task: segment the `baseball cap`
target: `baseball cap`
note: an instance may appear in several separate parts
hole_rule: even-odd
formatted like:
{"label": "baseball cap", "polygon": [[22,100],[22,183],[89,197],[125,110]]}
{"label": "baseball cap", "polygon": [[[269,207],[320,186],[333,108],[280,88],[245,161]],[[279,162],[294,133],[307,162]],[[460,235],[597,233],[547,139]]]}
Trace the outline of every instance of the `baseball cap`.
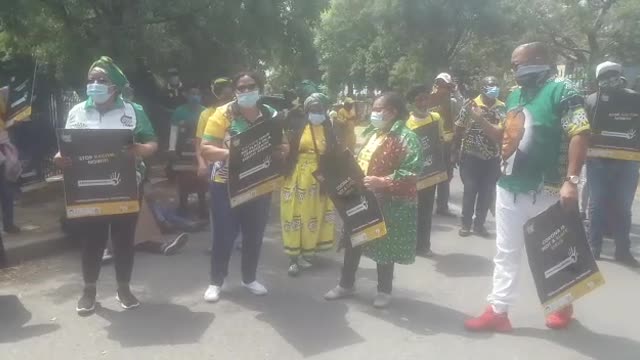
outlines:
{"label": "baseball cap", "polygon": [[603,74],[606,72],[613,71],[620,73],[622,73],[622,67],[620,64],[609,61],[607,61],[597,65],[596,70],[596,78],[598,78]]}
{"label": "baseball cap", "polygon": [[440,79],[444,81],[448,84],[452,84],[452,78],[450,74],[446,73],[441,73],[435,78],[436,80]]}

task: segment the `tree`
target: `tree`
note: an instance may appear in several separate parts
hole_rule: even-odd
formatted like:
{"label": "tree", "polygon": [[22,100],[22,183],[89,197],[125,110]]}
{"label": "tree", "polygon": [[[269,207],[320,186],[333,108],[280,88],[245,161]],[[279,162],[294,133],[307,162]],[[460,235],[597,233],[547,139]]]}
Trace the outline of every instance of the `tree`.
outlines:
{"label": "tree", "polygon": [[319,77],[312,40],[311,28],[318,17],[326,1],[282,0],[183,0],[178,3],[168,0],[22,0],[9,2],[0,9],[0,57],[31,55],[56,67],[58,76],[66,82],[77,84],[83,82],[84,72],[92,60],[101,55],[110,55],[129,72],[135,69],[136,57],[146,57],[153,68],[164,69],[177,65],[186,77],[198,80],[212,76],[226,75],[244,68],[266,69],[271,66],[283,66],[291,68],[296,77],[307,77],[314,74]]}
{"label": "tree", "polygon": [[593,69],[600,62],[607,58],[625,58],[630,60],[634,55],[639,55],[640,49],[639,31],[637,26],[640,15],[640,4],[635,0],[583,0],[579,1],[565,0],[531,0],[525,5],[520,6],[519,12],[522,19],[531,19],[528,23],[532,33],[542,34],[562,57],[586,69]]}
{"label": "tree", "polygon": [[320,60],[329,88],[336,91],[346,84],[383,90],[392,87],[405,89],[409,84],[422,83],[433,78],[438,71],[449,70],[463,52],[472,45],[472,40],[484,40],[501,27],[503,23],[498,0],[376,0],[370,1],[348,0],[332,0],[329,8],[322,16],[322,21],[316,31],[316,45],[320,54]]}

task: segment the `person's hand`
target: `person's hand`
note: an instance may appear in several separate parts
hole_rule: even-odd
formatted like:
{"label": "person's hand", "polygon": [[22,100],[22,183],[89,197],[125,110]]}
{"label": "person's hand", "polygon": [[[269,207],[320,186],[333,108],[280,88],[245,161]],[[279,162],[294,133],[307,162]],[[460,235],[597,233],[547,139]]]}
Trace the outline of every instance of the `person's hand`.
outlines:
{"label": "person's hand", "polygon": [[284,159],[289,155],[289,151],[290,149],[288,144],[280,144],[274,148],[274,157],[278,159]]}
{"label": "person's hand", "polygon": [[484,109],[479,106],[475,105],[477,104],[472,104],[471,108],[472,118],[475,121],[483,118],[484,114]]}
{"label": "person's hand", "polygon": [[197,172],[197,176],[203,178],[204,178],[208,177],[209,173],[209,167],[205,164],[200,164],[198,167]]}
{"label": "person's hand", "polygon": [[65,157],[64,157],[60,153],[56,154],[53,160],[55,166],[59,169],[64,169],[70,167],[72,163],[71,158]]}
{"label": "person's hand", "polygon": [[573,184],[568,181],[565,181],[560,190],[560,201],[563,209],[568,210],[578,209],[578,189],[577,185]]}
{"label": "person's hand", "polygon": [[385,178],[381,177],[373,176],[367,176],[363,179],[365,187],[369,190],[373,191],[384,188],[388,187],[388,182]]}
{"label": "person's hand", "polygon": [[126,147],[126,150],[131,154],[135,156],[140,158],[144,158],[148,156],[152,156],[153,150],[149,150],[149,149],[146,144],[136,143],[134,143]]}

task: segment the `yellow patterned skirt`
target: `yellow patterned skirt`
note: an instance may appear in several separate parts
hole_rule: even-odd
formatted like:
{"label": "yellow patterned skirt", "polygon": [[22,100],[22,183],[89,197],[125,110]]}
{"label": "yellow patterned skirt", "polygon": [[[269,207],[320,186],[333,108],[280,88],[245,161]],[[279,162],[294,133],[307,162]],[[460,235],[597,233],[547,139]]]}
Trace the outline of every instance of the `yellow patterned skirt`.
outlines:
{"label": "yellow patterned skirt", "polygon": [[283,241],[286,254],[290,256],[311,256],[317,251],[332,249],[334,242],[335,213],[332,201],[326,196],[320,194],[319,184],[312,174],[318,167],[317,159],[315,154],[300,153],[294,173],[289,177],[285,178],[281,194],[281,220]]}

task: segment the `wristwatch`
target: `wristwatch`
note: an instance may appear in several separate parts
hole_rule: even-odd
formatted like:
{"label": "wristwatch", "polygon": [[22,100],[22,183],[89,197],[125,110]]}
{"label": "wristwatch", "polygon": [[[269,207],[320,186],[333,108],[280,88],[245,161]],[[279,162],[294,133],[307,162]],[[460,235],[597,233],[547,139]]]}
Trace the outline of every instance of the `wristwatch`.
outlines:
{"label": "wristwatch", "polygon": [[571,175],[573,176],[568,176],[563,179],[565,180],[563,181],[568,182],[574,185],[578,185],[580,181],[580,177],[575,175]]}

